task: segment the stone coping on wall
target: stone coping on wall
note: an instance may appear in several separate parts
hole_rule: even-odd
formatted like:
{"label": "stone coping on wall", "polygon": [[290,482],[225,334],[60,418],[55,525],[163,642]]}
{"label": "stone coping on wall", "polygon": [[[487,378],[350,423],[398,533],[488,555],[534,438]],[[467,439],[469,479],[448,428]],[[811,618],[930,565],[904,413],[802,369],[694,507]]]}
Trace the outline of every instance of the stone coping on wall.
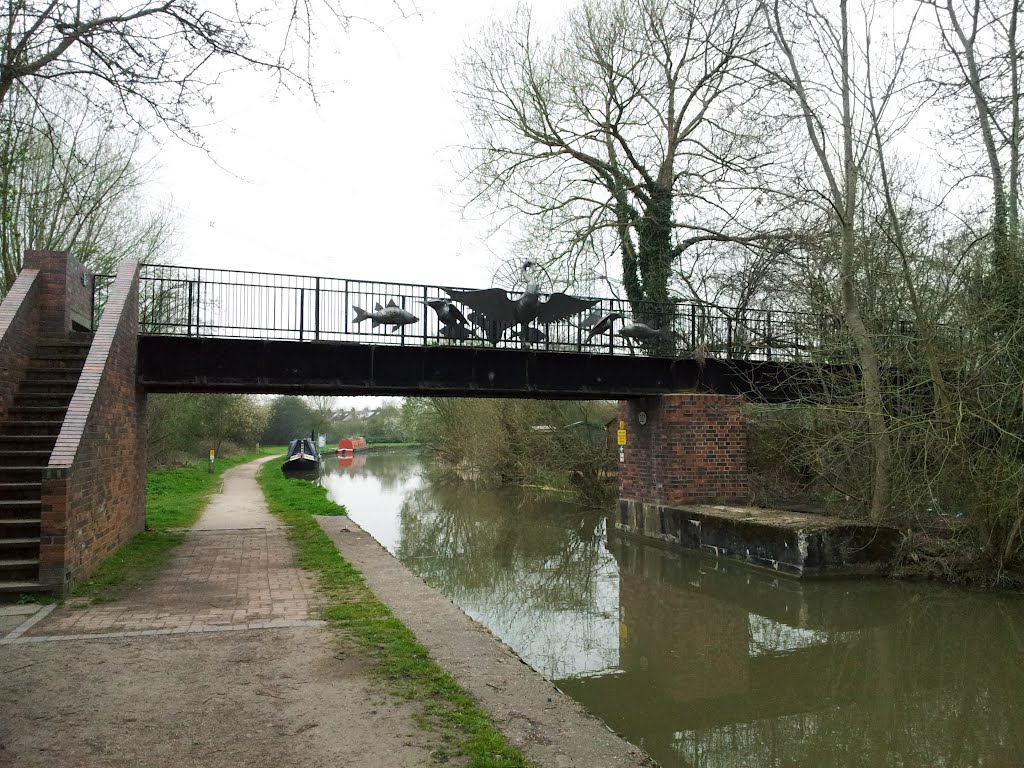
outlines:
{"label": "stone coping on wall", "polygon": [[138,262],[128,261],[119,266],[115,280],[110,289],[105,310],[95,333],[84,366],[47,467],[44,471],[44,479],[60,479],[68,476],[93,409],[93,404],[100,386],[123,314],[139,270]]}
{"label": "stone coping on wall", "polygon": [[0,302],[0,420],[4,417],[26,368],[36,341],[36,319],[39,314],[32,311],[39,292],[39,271],[35,269],[24,269],[19,274],[7,293]]}
{"label": "stone coping on wall", "polygon": [[37,279],[39,270],[35,269],[23,269],[18,275],[8,292],[0,303],[0,341],[3,340],[19,311],[28,311],[28,306],[25,301]]}
{"label": "stone coping on wall", "polygon": [[697,504],[669,506],[638,500],[620,499],[615,530],[668,545],[697,550],[716,556],[742,561],[752,566],[795,577],[829,577],[875,575],[883,573],[892,559],[899,541],[899,532],[890,527],[867,522],[783,510],[720,504]]}

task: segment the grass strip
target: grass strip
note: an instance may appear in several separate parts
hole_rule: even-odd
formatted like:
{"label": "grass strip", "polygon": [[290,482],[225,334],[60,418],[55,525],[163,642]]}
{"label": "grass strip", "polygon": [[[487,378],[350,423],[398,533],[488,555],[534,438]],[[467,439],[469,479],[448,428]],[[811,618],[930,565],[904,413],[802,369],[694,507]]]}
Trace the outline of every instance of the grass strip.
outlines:
{"label": "grass strip", "polygon": [[146,530],[138,534],[107,558],[92,577],[76,586],[72,595],[96,602],[107,602],[116,598],[121,591],[137,587],[151,579],[166,563],[174,549],[184,541],[185,533],[168,529],[191,527],[198,519],[208,499],[219,487],[221,474],[227,469],[269,454],[263,451],[247,453],[227,459],[217,459],[211,474],[208,461],[198,461],[184,467],[149,471],[147,475]]}
{"label": "grass strip", "polygon": [[529,764],[521,752],[508,745],[489,717],[447,672],[438,666],[408,628],[391,613],[366,585],[363,575],[339,553],[334,544],[314,519],[313,515],[343,515],[346,509],[327,498],[326,489],[302,480],[285,478],[276,466],[266,464],[257,475],[270,510],[287,524],[301,566],[318,574],[327,603],[323,616],[331,628],[357,640],[398,697],[417,702],[423,707],[423,724],[437,729],[446,743],[453,745],[451,754],[438,755],[441,761],[458,756],[466,757],[469,768],[525,768]]}

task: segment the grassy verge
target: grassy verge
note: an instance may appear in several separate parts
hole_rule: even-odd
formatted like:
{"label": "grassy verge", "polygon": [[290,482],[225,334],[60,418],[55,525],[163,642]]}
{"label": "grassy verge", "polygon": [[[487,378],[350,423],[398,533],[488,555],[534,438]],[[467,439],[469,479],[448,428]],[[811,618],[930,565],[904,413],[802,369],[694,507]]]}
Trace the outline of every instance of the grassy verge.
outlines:
{"label": "grassy verge", "polygon": [[456,682],[433,661],[411,633],[368,588],[361,573],[343,558],[312,516],[345,514],[344,508],[329,500],[324,489],[301,480],[287,479],[273,466],[261,468],[258,478],[271,512],[288,524],[301,566],[317,573],[328,604],[323,615],[333,630],[357,639],[363,648],[375,661],[379,672],[397,696],[420,703],[423,709],[423,725],[436,729],[449,746],[450,754],[438,756],[441,761],[451,757],[464,756],[471,768],[495,768],[524,767],[529,765],[521,753],[507,744],[488,716]]}
{"label": "grassy verge", "polygon": [[147,474],[147,494],[146,507],[147,529],[122,546],[105,561],[91,578],[79,584],[74,591],[74,597],[87,598],[94,602],[104,602],[113,599],[120,590],[134,588],[151,579],[165,564],[175,547],[184,541],[185,534],[171,529],[191,527],[198,519],[207,500],[219,487],[221,474],[229,468],[274,452],[267,449],[226,459],[216,459],[213,473],[209,473],[209,461],[199,461],[182,468],[154,470]]}

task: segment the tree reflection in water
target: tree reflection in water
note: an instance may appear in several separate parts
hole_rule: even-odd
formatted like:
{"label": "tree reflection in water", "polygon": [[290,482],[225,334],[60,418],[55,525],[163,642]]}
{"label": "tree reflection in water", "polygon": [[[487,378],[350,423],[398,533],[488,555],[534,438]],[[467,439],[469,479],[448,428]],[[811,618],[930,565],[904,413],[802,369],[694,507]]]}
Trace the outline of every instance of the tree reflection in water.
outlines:
{"label": "tree reflection in water", "polygon": [[871,767],[1017,768],[1024,762],[1024,607],[1019,597],[976,594],[937,586],[872,581],[800,582],[689,552],[666,551],[607,534],[600,516],[548,495],[519,490],[490,491],[471,484],[435,482],[421,477],[421,461],[414,456],[371,456],[353,486],[328,486],[341,503],[372,475],[381,475],[375,493],[389,504],[369,499],[349,507],[360,525],[360,507],[378,504],[373,514],[391,515],[391,548],[406,564],[504,640],[526,660],[629,739],[645,747],[662,765],[700,768]]}
{"label": "tree reflection in water", "polygon": [[604,547],[604,520],[600,513],[582,509],[549,494],[484,489],[472,484],[457,483],[430,483],[407,495],[401,506],[401,540],[396,553],[403,562],[515,649],[527,662],[549,677],[592,673],[616,664],[617,584],[615,562]]}

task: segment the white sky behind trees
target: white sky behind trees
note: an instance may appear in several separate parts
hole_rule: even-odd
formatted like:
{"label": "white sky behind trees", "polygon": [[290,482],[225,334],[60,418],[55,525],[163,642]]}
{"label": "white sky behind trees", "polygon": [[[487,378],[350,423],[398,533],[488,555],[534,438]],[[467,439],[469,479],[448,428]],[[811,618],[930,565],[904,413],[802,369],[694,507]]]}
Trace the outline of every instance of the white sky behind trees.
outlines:
{"label": "white sky behind trees", "polygon": [[[460,208],[469,191],[459,187],[453,148],[465,140],[465,119],[454,94],[454,60],[466,39],[495,13],[511,12],[513,1],[461,2],[454,0],[416,0],[419,14],[402,20],[393,6],[379,3],[367,12],[380,26],[356,20],[347,35],[322,36],[313,72],[321,88],[318,108],[307,93],[277,92],[269,77],[251,72],[230,73],[212,92],[215,114],[201,124],[209,154],[169,138],[157,151],[154,198],[168,200],[180,217],[179,265],[481,287],[489,285],[495,265],[503,258],[500,236],[485,242],[489,222],[466,220]],[[562,2],[545,5],[545,17],[565,6]]]}

